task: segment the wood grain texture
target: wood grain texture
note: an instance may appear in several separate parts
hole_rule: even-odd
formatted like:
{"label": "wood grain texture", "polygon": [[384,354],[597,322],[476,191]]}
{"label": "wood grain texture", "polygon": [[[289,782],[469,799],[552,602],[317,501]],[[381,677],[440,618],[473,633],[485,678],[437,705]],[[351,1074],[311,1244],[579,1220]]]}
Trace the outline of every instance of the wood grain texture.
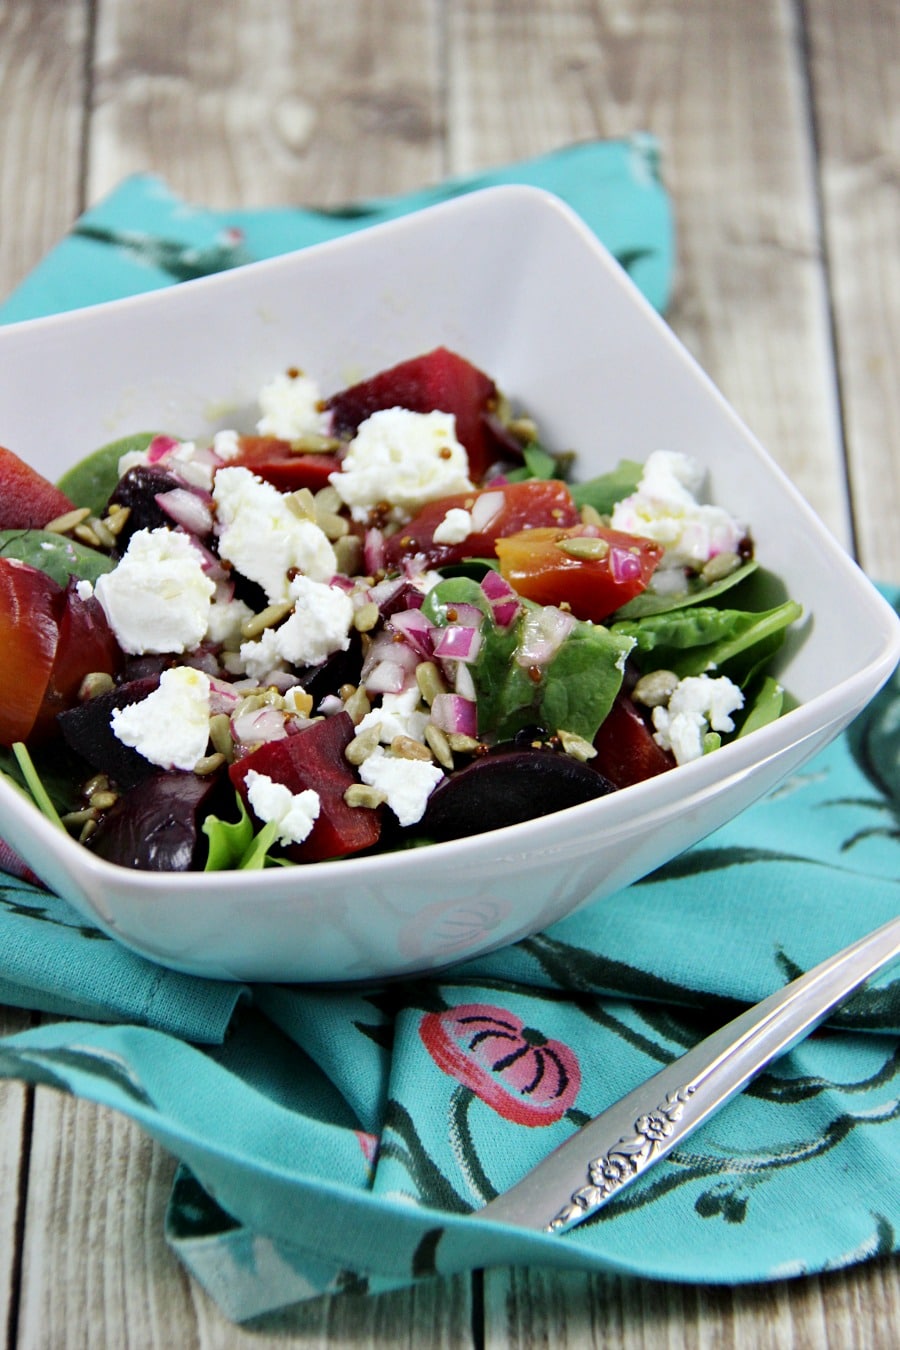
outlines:
{"label": "wood grain texture", "polygon": [[324,1298],[240,1328],[228,1323],[202,1289],[191,1282],[164,1241],[164,1214],[175,1166],[174,1161],[124,1116],[46,1088],[36,1090],[17,1341],[18,1350],[174,1350],[276,1350],[280,1347],[373,1346],[388,1344],[419,1350],[461,1350],[471,1344],[470,1282],[464,1278],[433,1282],[371,1298]]}
{"label": "wood grain texture", "polygon": [[825,231],[837,341],[838,368],[860,560],[873,576],[884,579],[900,578],[900,320],[900,14],[892,0],[856,0],[852,6],[837,0],[813,0],[806,6]]}
{"label": "wood grain texture", "polygon": [[85,68],[89,30],[89,3],[85,0],[62,4],[55,0],[0,0],[0,296],[6,293],[68,229],[80,209],[81,148],[85,121]]}
{"label": "wood grain texture", "polygon": [[[9,1344],[14,1325],[18,1295],[20,1243],[23,1220],[23,1197],[31,1123],[31,1090],[18,1083],[2,1082],[0,1086],[0,1333],[4,1345]],[[24,1029],[30,1024],[31,1018],[27,1012],[0,1007],[0,1038]]]}
{"label": "wood grain texture", "polygon": [[726,1347],[730,1350],[778,1350],[792,1346],[834,1350],[889,1350],[896,1345],[900,1300],[896,1263],[876,1261],[850,1271],[796,1281],[737,1288],[659,1284],[643,1281],[517,1270],[510,1277],[489,1271],[485,1281],[486,1315],[491,1350],[534,1350],[541,1346],[577,1346],[581,1350],[655,1350],[659,1347],[688,1347],[692,1350]]}
{"label": "wood grain texture", "polygon": [[676,203],[678,270],[670,320],[681,338],[842,542],[850,540],[844,494],[842,449],[834,388],[825,275],[819,242],[803,72],[793,7],[785,0],[758,0],[752,5],[699,0],[683,6],[671,0],[561,0],[535,7],[520,0],[468,0],[450,6],[448,108],[452,169],[463,170],[544,150],[570,139],[652,130],[661,142],[664,177]]}
{"label": "wood grain texture", "polygon": [[88,193],[93,201],[127,174],[151,167],[166,177],[175,190],[210,206],[263,203],[329,204],[414,187],[442,175],[444,135],[438,0],[389,0],[375,5],[363,0],[265,0],[239,0],[229,5],[160,0],[150,10],[121,0],[107,0],[99,6]]}

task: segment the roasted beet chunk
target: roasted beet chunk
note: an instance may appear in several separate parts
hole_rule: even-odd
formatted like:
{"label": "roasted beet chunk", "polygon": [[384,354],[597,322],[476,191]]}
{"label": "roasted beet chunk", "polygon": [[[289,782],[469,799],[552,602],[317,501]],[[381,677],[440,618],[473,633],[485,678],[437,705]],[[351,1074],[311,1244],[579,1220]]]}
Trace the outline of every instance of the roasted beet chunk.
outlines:
{"label": "roasted beet chunk", "polygon": [[11,451],[0,445],[0,529],[19,529],[42,528],[53,519],[72,510],[75,504],[60,490]]}
{"label": "roasted beet chunk", "polygon": [[498,446],[487,420],[497,403],[497,390],[493,380],[462,357],[442,346],[422,356],[403,362],[334,395],[326,404],[333,414],[335,435],[344,437],[353,436],[361,423],[377,411],[399,406],[418,413],[438,411],[455,415],[457,438],[467,451],[471,478],[479,482],[489,467],[504,451]]}
{"label": "roasted beet chunk", "polygon": [[124,473],[109,500],[109,506],[116,505],[129,508],[129,515],[117,538],[116,545],[116,554],[121,555],[126,549],[131,536],[138,530],[171,527],[173,523],[172,517],[161,508],[156,500],[157,495],[185,487],[184,483],[161,467],[149,465],[138,465]]}
{"label": "roasted beet chunk", "polygon": [[101,694],[62,713],[57,718],[57,724],[65,742],[94,770],[105,773],[121,788],[127,790],[156,773],[156,768],[134,749],[122,743],[114,734],[111,725],[112,710],[143,700],[159,685],[158,674],[124,684],[108,693]]}
{"label": "roasted beet chunk", "polygon": [[89,840],[91,850],[111,862],[135,869],[155,871],[187,871],[199,865],[201,823],[212,809],[212,800],[218,785],[214,776],[201,777],[192,773],[165,771],[154,771],[152,776],[124,794],[106,814]]}
{"label": "roasted beet chunk", "polygon": [[501,749],[471,762],[439,784],[430,797],[420,828],[425,836],[442,842],[520,823],[595,799],[613,790],[612,784],[587,765],[563,753],[548,749]]}
{"label": "roasted beet chunk", "polygon": [[311,833],[303,843],[290,846],[287,851],[294,861],[310,862],[345,856],[372,847],[378,842],[381,827],[379,811],[365,807],[351,807],[344,801],[344,792],[357,780],[343,753],[354,734],[353,722],[345,712],[317,721],[296,734],[266,744],[231,766],[229,772],[235,787],[246,798],[246,775],[252,769],[286,786],[295,794],[312,787],[320,796],[320,813]]}
{"label": "roasted beet chunk", "polygon": [[619,694],[610,712],[600,727],[594,742],[597,756],[590,764],[618,788],[629,786],[667,771],[676,765],[673,755],[659,746],[641,712],[625,694]]}

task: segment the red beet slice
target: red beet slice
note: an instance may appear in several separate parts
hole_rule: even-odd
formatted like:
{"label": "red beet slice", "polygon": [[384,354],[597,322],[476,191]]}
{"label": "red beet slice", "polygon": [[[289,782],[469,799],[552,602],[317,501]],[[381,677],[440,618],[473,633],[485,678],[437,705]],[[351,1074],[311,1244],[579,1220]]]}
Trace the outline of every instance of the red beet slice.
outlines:
{"label": "red beet slice", "polygon": [[675,758],[655,742],[652,732],[640,712],[626,695],[620,694],[598,731],[593,744],[598,753],[591,765],[618,788],[629,786],[675,767]]}
{"label": "red beet slice", "polygon": [[293,845],[286,851],[297,862],[310,862],[345,856],[371,847],[378,842],[381,827],[379,811],[363,807],[349,807],[344,800],[345,789],[358,781],[343,753],[355,733],[352,720],[345,712],[314,722],[308,727],[283,739],[266,743],[230,767],[229,771],[233,784],[246,800],[246,776],[251,769],[287,786],[294,794],[313,788],[320,796],[320,814],[309,837],[301,844]]}
{"label": "red beet slice", "polygon": [[471,478],[479,483],[488,468],[507,449],[498,445],[487,419],[497,404],[497,390],[493,380],[465,359],[443,346],[429,353],[403,362],[334,395],[325,405],[333,412],[335,435],[353,436],[362,422],[377,411],[398,407],[421,413],[441,411],[455,416],[457,438],[467,451]]}
{"label": "red beet slice", "polygon": [[43,528],[48,522],[74,509],[74,503],[57,487],[10,450],[0,446],[0,529],[18,529]]}
{"label": "red beet slice", "polygon": [[451,775],[432,792],[421,825],[421,833],[442,842],[528,821],[608,794],[614,787],[590,766],[560,752],[546,749],[525,748],[500,750],[473,761]]}

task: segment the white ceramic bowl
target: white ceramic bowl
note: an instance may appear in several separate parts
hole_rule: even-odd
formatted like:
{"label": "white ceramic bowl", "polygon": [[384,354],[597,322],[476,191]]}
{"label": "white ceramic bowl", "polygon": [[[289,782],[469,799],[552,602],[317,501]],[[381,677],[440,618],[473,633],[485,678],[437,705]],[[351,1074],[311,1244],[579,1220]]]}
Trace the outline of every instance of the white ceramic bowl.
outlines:
{"label": "white ceramic bowl", "polygon": [[297,364],[314,374],[325,391],[442,343],[481,366],[535,415],[551,448],[577,448],[580,478],[659,448],[684,449],[709,468],[711,497],[751,523],[759,560],[781,578],[808,618],[785,646],[779,675],[800,705],[775,723],[702,759],[605,798],[531,822],[433,848],[252,874],[152,874],[106,864],[57,830],[5,783],[0,782],[0,832],[45,881],[100,927],[153,960],[187,972],[252,980],[349,981],[420,971],[485,952],[542,929],[590,900],[612,894],[694,843],[742,810],[831,740],[877,691],[898,661],[900,638],[896,618],[602,246],[564,204],[534,188],[493,188],[333,243],[141,297],[0,330],[0,440],[52,478],[94,448],[118,436],[155,426],[188,437],[249,424],[257,390],[275,371]]}

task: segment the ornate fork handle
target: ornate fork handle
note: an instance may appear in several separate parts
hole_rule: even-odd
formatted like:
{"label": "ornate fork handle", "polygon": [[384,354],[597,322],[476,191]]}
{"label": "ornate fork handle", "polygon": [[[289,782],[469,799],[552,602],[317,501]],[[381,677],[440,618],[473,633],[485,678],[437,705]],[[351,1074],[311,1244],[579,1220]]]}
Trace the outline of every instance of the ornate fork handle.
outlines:
{"label": "ornate fork handle", "polygon": [[871,977],[900,957],[900,916],[818,966],[733,1020],[591,1121],[528,1173],[521,1181],[477,1212],[481,1219],[559,1233],[583,1221],[665,1155],[770,1064],[808,1034]]}

